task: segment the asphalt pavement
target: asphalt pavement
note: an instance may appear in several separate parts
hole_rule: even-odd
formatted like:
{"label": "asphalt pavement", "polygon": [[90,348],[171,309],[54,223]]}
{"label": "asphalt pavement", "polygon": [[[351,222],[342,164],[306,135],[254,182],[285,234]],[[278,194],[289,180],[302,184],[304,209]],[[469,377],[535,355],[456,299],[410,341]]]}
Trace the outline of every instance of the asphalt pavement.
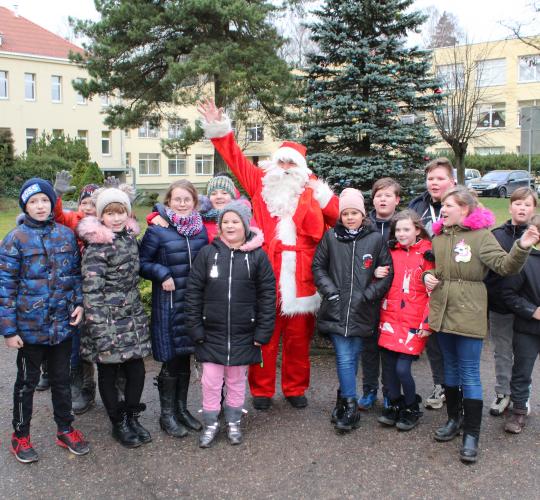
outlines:
{"label": "asphalt pavement", "polygon": [[[409,432],[383,428],[376,421],[381,406],[364,413],[360,428],[347,435],[337,435],[329,421],[337,386],[333,354],[320,351],[312,357],[312,385],[308,392],[309,406],[302,410],[293,409],[278,391],[271,411],[263,412],[255,411],[248,396],[243,426],[246,441],[240,446],[230,447],[223,430],[214,447],[206,450],[198,448],[197,434],[193,433],[182,439],[169,438],[159,428],[159,399],[153,379],[160,367],[153,361],[147,361],[147,377],[143,400],[149,407],[140,420],[152,433],[154,442],[134,450],[124,449],[110,437],[110,425],[99,397],[94,408],[75,421],[91,443],[91,454],[78,458],[55,444],[50,391],[35,394],[31,437],[40,458],[38,463],[27,465],[19,464],[10,453],[12,390],[15,374],[15,352],[1,347],[0,362],[4,369],[0,385],[1,408],[0,413],[0,497],[5,498],[46,499],[105,498],[128,499],[203,498],[307,498],[311,499],[364,498],[540,498],[539,462],[540,428],[540,368],[535,368],[532,399],[532,414],[524,432],[516,437],[503,432],[503,418],[491,417],[488,412],[493,396],[494,373],[492,353],[486,341],[482,359],[485,404],[479,463],[465,466],[458,459],[460,438],[448,443],[436,443],[432,437],[433,431],[446,420],[445,410],[426,411],[418,427]],[[431,377],[427,360],[423,357],[413,366],[419,394],[425,397],[431,392]],[[200,405],[200,381],[192,380],[190,405],[195,414]]]}

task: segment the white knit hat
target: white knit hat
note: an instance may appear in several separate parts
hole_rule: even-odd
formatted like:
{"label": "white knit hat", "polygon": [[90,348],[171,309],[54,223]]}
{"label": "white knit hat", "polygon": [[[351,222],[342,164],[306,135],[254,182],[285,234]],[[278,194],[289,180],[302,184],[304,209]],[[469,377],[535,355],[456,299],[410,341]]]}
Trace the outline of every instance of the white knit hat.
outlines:
{"label": "white knit hat", "polygon": [[125,206],[127,211],[128,215],[131,215],[131,204],[130,199],[127,193],[121,189],[115,188],[107,188],[101,189],[95,191],[95,195],[96,214],[98,218],[101,218],[104,210],[106,206],[112,203],[119,203]]}

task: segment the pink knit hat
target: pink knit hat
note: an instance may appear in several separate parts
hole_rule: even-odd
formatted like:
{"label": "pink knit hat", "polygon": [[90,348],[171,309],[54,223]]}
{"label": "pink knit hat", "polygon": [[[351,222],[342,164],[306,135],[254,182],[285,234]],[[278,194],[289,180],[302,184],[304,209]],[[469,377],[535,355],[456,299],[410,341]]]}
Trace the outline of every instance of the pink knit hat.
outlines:
{"label": "pink knit hat", "polygon": [[345,188],[341,193],[339,199],[339,211],[340,215],[345,209],[355,209],[361,212],[365,218],[365,211],[364,198],[362,194],[359,190],[352,188]]}

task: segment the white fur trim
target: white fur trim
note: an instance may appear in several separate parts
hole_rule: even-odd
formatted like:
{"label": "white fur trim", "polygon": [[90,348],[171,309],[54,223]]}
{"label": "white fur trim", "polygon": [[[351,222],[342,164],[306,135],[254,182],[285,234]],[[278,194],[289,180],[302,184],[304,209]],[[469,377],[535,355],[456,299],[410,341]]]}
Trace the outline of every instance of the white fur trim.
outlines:
{"label": "white fur trim", "polygon": [[308,175],[312,172],[308,169],[307,164],[305,157],[294,148],[286,147],[281,147],[275,151],[272,155],[272,159],[275,163],[279,160],[290,160],[294,162],[298,167],[304,168],[308,170]]}
{"label": "white fur trim", "polygon": [[296,231],[296,226],[291,215],[280,219],[277,225],[276,233],[278,238],[283,244],[288,245],[295,245],[296,243],[297,232]]}
{"label": "white fur trim", "polygon": [[332,190],[329,185],[322,181],[318,180],[315,187],[314,192],[314,197],[319,204],[322,209],[326,207],[334,195]]}
{"label": "white fur trim", "polygon": [[209,123],[204,120],[201,121],[201,125],[204,131],[206,139],[219,138],[223,137],[232,131],[231,121],[228,116],[224,115],[222,121],[218,122]]}

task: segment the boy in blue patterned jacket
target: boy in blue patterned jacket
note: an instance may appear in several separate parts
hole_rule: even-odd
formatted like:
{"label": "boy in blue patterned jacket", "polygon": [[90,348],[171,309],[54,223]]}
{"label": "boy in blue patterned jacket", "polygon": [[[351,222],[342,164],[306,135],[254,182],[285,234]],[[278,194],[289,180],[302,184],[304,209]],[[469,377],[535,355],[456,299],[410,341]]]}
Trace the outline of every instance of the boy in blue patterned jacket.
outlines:
{"label": "boy in blue patterned jacket", "polygon": [[25,214],[24,221],[7,235],[0,244],[0,327],[7,347],[17,349],[17,376],[14,388],[13,423],[14,431],[11,440],[11,450],[19,462],[30,463],[39,459],[30,441],[30,424],[32,413],[34,391],[39,379],[41,362],[45,356],[48,362],[54,417],[57,427],[57,444],[77,455],[83,455],[89,452],[89,447],[82,434],[71,426],[74,418],[71,412],[70,367],[71,344],[75,326],[81,322],[83,316],[79,252],[75,236],[70,229],[54,222],[51,213],[57,199],[52,185],[43,179],[33,178],[24,183],[19,196],[19,203]]}

